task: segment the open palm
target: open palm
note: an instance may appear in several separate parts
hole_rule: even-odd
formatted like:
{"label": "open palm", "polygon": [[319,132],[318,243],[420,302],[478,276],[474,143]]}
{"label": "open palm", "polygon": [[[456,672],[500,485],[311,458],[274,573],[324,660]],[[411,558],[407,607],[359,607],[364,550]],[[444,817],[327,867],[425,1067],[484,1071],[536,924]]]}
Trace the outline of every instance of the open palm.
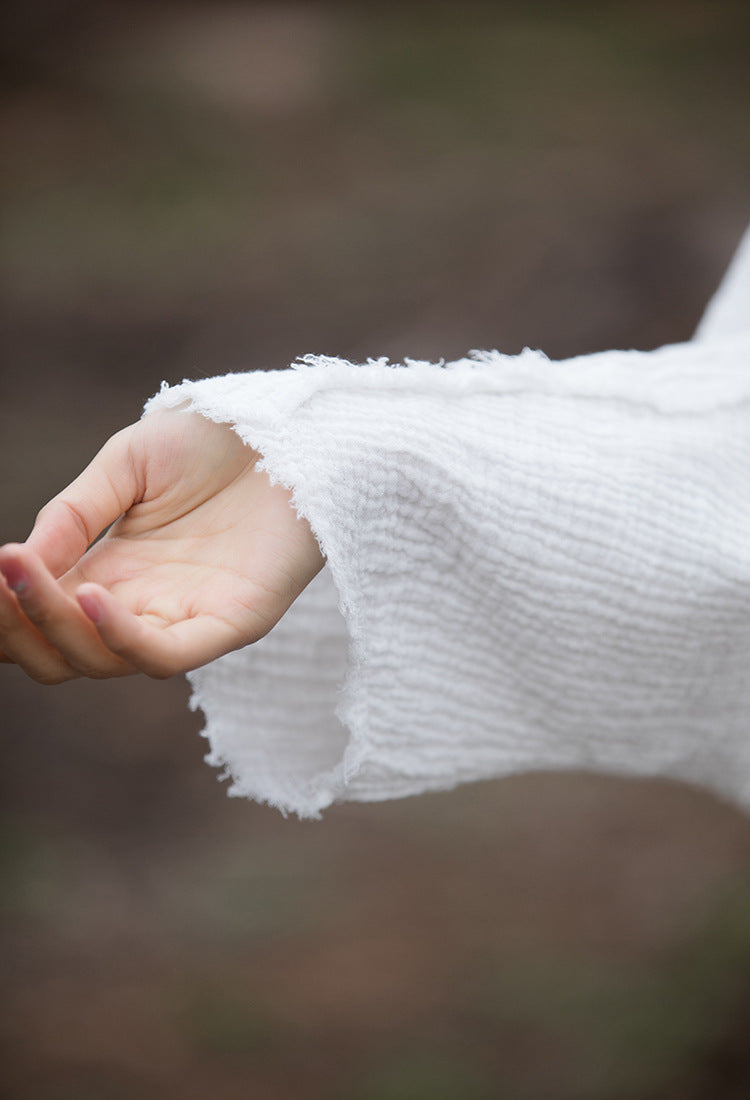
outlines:
{"label": "open palm", "polygon": [[194,668],[265,635],[324,563],[308,524],[292,509],[289,491],[273,485],[258,467],[258,456],[230,428],[185,411],[156,412],[114,436],[77,480],[43,509],[27,542],[0,547],[0,651],[40,682],[53,683],[83,675],[100,677],[142,672],[159,678]]}

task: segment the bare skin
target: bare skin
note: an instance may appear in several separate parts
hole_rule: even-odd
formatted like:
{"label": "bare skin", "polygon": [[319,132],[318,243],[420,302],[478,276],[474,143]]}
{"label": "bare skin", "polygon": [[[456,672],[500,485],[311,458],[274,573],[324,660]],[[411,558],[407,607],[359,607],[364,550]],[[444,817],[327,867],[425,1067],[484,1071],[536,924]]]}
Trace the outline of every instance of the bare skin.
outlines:
{"label": "bare skin", "polygon": [[[47,685],[84,676],[98,678],[144,673],[158,679],[185,672],[259,639],[271,629],[322,566],[324,560],[307,522],[297,516],[286,489],[273,485],[258,467],[258,454],[244,444],[229,426],[216,424],[193,412],[167,411],[154,413],[112,437],[83,473],[43,508],[26,543],[0,546],[0,661],[18,664],[32,679]],[[91,544],[112,523],[104,538]]]}

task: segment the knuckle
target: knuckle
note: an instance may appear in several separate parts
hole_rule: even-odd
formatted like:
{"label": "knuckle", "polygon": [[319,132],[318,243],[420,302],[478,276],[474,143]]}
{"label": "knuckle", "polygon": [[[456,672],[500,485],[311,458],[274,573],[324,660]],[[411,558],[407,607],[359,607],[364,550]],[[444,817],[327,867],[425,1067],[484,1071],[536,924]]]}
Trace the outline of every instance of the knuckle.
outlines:
{"label": "knuckle", "polygon": [[37,512],[32,530],[35,534],[40,528],[44,528],[50,521],[54,520],[56,514],[59,513],[61,506],[57,497],[49,501]]}
{"label": "knuckle", "polygon": [[110,669],[96,668],[89,668],[81,674],[87,678],[97,680],[102,680],[110,678],[114,675],[113,671]]}
{"label": "knuckle", "polygon": [[165,666],[152,666],[144,671],[149,678],[162,681],[168,679],[175,674],[175,670],[172,669]]}
{"label": "knuckle", "polygon": [[95,680],[101,680],[110,678],[119,674],[123,663],[116,653],[103,652],[96,655],[88,655],[78,654],[74,656],[66,655],[68,660],[77,676]]}
{"label": "knuckle", "polygon": [[[89,543],[92,541],[85,518],[78,504],[69,496],[61,494],[46,503],[37,514],[34,526],[42,526],[51,521],[58,521],[64,518],[71,523]],[[69,490],[63,491],[66,495]]]}
{"label": "knuckle", "polygon": [[140,661],[140,667],[144,673],[152,679],[161,680],[165,680],[179,673],[183,669],[175,655],[163,655],[159,656],[154,656],[145,661]]}
{"label": "knuckle", "polygon": [[120,677],[125,674],[131,674],[134,670],[132,665],[123,659],[113,655],[106,663],[95,668],[91,668],[86,672],[86,676],[91,679],[99,680],[110,679],[116,677]]}
{"label": "knuckle", "polygon": [[20,613],[17,609],[13,610],[7,610],[0,606],[0,642],[3,652],[7,654],[11,651],[16,650],[23,636],[23,628],[19,618]]}
{"label": "knuckle", "polygon": [[74,663],[75,672],[81,677],[89,679],[105,679],[109,674],[106,670],[92,665],[86,662],[76,661]]}
{"label": "knuckle", "polygon": [[31,678],[43,686],[56,686],[71,679],[76,678],[74,673],[61,670],[52,670],[44,669],[31,673]]}
{"label": "knuckle", "polygon": [[93,540],[92,534],[89,529],[85,517],[77,504],[73,501],[62,497],[59,501],[59,505],[66,510],[73,523],[79,530],[89,546]]}
{"label": "knuckle", "polygon": [[26,596],[23,602],[23,609],[24,613],[29,620],[44,633],[51,629],[55,623],[55,617],[49,609]]}

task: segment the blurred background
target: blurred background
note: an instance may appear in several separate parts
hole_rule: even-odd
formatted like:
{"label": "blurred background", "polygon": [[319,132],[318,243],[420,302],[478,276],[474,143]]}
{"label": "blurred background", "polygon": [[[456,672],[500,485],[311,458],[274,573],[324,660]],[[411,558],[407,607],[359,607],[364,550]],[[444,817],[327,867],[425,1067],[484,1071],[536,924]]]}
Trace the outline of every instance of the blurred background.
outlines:
{"label": "blurred background", "polygon": [[[113,431],[134,419],[161,381],[285,365],[301,353],[455,359],[471,348],[539,346],[555,358],[612,346],[647,348],[689,338],[750,216],[750,5],[740,0],[460,3],[145,3],[27,0],[1,16],[2,367],[0,374],[0,540],[25,538],[39,506],[73,477]],[[0,893],[3,932],[2,1097],[11,1100],[206,1100],[741,1100],[750,1092],[750,819],[710,795],[683,786],[582,776],[527,776],[391,804],[337,807],[312,825],[227,797],[216,773],[202,763],[201,716],[188,713],[185,683],[138,680],[41,688],[0,667],[3,802]]]}

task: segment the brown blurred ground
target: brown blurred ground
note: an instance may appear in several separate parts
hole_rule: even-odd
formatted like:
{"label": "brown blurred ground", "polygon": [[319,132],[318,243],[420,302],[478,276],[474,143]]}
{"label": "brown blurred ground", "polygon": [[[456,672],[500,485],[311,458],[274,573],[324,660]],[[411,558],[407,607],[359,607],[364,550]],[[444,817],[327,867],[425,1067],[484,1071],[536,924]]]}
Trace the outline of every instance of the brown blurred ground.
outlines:
{"label": "brown blurred ground", "polygon": [[[5,16],[2,52],[2,372],[0,376],[0,539],[24,537],[40,504],[74,475],[113,430],[138,416],[144,399],[165,379],[284,365],[301,352],[455,358],[471,348],[539,346],[555,357],[611,346],[649,347],[689,337],[750,212],[750,8],[738,2],[331,5],[34,3]],[[41,689],[0,667],[3,756],[3,1096],[17,1100],[117,1100],[134,1097],[396,1100],[737,1100],[750,1094],[750,821],[737,811],[687,787],[576,776],[513,779],[402,803],[336,808],[319,824],[299,824],[261,807],[229,800],[203,755],[184,685],[131,681]]]}

